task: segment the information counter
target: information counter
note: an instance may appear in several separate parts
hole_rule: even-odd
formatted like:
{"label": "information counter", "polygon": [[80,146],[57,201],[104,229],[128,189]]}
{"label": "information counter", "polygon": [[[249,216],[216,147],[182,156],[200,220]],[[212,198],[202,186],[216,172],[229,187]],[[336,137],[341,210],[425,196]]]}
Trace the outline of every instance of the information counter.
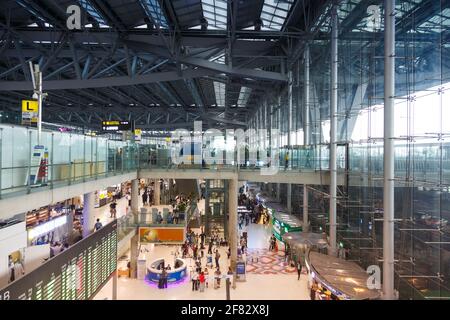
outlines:
{"label": "information counter", "polygon": [[[179,281],[185,278],[187,274],[187,265],[184,259],[176,258],[176,269],[175,267],[171,270],[166,270],[168,276],[167,281],[170,283]],[[158,283],[162,273],[162,268],[163,266],[167,267],[167,264],[165,263],[165,259],[162,258],[155,260],[151,263],[149,268],[147,268],[147,272],[146,279],[150,281]]]}

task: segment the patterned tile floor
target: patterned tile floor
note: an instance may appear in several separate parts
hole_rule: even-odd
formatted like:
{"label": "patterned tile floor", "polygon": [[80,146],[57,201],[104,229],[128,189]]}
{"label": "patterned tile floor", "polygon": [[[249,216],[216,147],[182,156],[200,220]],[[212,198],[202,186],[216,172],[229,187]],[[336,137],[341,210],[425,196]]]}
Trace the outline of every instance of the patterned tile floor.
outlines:
{"label": "patterned tile floor", "polygon": [[283,251],[274,252],[267,249],[253,249],[249,248],[247,254],[247,266],[246,270],[248,273],[263,274],[292,274],[296,272],[295,267],[292,267],[285,262],[285,255]]}

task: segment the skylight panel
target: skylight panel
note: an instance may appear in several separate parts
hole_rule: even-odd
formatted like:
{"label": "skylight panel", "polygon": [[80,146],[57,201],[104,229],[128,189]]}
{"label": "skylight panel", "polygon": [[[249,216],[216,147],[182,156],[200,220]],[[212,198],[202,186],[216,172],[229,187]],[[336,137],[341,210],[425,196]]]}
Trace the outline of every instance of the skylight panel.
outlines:
{"label": "skylight panel", "polygon": [[220,107],[224,107],[225,105],[225,84],[223,83],[214,81],[214,88],[216,99],[216,105]]}
{"label": "skylight panel", "polygon": [[151,18],[155,25],[158,25],[159,27],[167,29],[168,27],[168,23],[166,18],[158,1],[156,0],[140,0],[140,2],[143,8],[147,15]]}
{"label": "skylight panel", "polygon": [[248,101],[251,94],[252,89],[248,87],[241,87],[240,93],[238,99],[238,107],[244,107],[246,106]]}
{"label": "skylight panel", "polygon": [[263,22],[262,30],[271,30],[280,31],[286,19],[290,9],[294,1],[294,0],[277,1],[269,0],[264,0],[264,3],[260,17]]}
{"label": "skylight panel", "polygon": [[78,1],[83,9],[93,18],[100,24],[105,25],[107,25],[107,22],[105,20],[97,10],[90,4],[89,0],[78,0]]}
{"label": "skylight panel", "polygon": [[226,30],[227,26],[228,11],[227,8],[227,1],[223,0],[202,0],[202,8],[204,17],[208,20],[208,29],[215,29]]}

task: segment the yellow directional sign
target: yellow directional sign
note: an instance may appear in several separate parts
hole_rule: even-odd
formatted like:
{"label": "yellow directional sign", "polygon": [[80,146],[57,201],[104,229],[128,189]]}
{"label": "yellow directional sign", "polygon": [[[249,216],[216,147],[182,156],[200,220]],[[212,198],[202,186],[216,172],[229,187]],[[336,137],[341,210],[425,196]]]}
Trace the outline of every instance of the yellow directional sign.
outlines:
{"label": "yellow directional sign", "polygon": [[142,130],[140,129],[135,129],[134,132],[134,137],[135,141],[141,141],[142,137]]}
{"label": "yellow directional sign", "polygon": [[38,101],[34,100],[22,100],[22,112],[31,112],[38,113],[39,106],[38,105]]}
{"label": "yellow directional sign", "polygon": [[36,127],[38,122],[39,112],[39,108],[38,101],[34,100],[22,100],[22,125],[31,126],[32,126]]}

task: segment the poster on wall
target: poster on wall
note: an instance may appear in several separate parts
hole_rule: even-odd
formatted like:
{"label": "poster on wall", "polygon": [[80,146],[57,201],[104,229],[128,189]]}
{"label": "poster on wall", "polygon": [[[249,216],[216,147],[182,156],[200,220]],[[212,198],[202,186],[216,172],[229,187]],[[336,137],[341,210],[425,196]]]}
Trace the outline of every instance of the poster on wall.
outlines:
{"label": "poster on wall", "polygon": [[139,230],[139,241],[142,243],[184,243],[185,232],[184,228],[174,228],[152,227],[140,227]]}
{"label": "poster on wall", "polygon": [[33,148],[30,167],[30,173],[27,177],[25,184],[38,185],[46,183],[48,178],[48,162],[49,154],[48,149],[41,145],[35,145]]}
{"label": "poster on wall", "polygon": [[19,279],[25,274],[24,251],[23,249],[10,253],[8,256],[8,283],[14,282],[14,281]]}

